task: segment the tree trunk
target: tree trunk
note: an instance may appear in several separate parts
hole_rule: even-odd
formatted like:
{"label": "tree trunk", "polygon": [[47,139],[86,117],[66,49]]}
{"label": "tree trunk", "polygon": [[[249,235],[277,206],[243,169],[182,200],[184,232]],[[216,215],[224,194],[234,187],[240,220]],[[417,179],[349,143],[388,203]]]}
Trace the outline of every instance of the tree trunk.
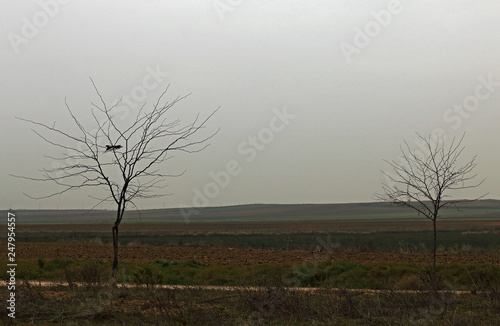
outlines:
{"label": "tree trunk", "polygon": [[112,280],[116,280],[117,271],[118,267],[118,228],[124,213],[124,207],[122,207],[121,201],[118,205],[117,211],[117,215],[116,220],[112,228],[113,240],[113,244],[114,256],[112,268]]}
{"label": "tree trunk", "polygon": [[114,223],[116,224],[112,227],[113,238],[113,242],[114,258],[112,268],[112,279],[116,279],[118,263],[118,223]]}
{"label": "tree trunk", "polygon": [[436,262],[437,244],[437,237],[436,222],[436,218],[437,220],[436,216],[433,220],[433,241],[434,239],[433,248],[433,271],[435,274],[436,270]]}

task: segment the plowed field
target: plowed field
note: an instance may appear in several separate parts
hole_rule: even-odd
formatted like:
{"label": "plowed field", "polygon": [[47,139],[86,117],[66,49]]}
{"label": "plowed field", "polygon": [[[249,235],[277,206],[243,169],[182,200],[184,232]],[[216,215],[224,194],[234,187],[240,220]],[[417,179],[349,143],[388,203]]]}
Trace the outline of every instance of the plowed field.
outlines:
{"label": "plowed field", "polygon": [[[200,222],[187,224],[183,223],[144,223],[140,224],[124,223],[120,226],[120,234],[187,234],[191,235],[222,234],[269,234],[284,233],[288,234],[314,232],[345,232],[356,233],[363,232],[432,230],[432,224],[423,218],[417,219],[391,220],[387,219],[369,220],[342,220],[320,221],[311,220],[305,221],[284,221],[236,222],[204,223]],[[44,232],[52,233],[63,232],[73,233],[78,232],[86,232],[111,234],[111,224],[19,224],[16,230],[22,234],[28,234]],[[440,220],[440,230],[461,230],[465,231],[482,230],[487,230],[495,233],[500,226],[500,220]]]}
{"label": "plowed field", "polygon": [[[314,252],[294,250],[270,250],[204,247],[163,247],[141,246],[120,246],[119,251],[119,257],[121,261],[144,262],[160,259],[167,261],[183,261],[194,260],[203,264],[241,265],[262,264],[301,264],[305,262],[334,261],[348,261],[356,263],[389,262],[415,264],[427,264],[431,262],[431,254],[415,253],[405,253],[337,252]],[[31,260],[40,258],[51,259],[58,258],[63,259],[112,261],[112,245],[85,243],[26,243],[18,242],[16,246],[16,260]],[[466,264],[487,263],[500,264],[500,253],[496,252],[477,254],[466,253],[456,254],[438,254],[438,264],[444,264],[457,263]],[[2,243],[0,247],[0,256],[7,257],[6,244]]]}

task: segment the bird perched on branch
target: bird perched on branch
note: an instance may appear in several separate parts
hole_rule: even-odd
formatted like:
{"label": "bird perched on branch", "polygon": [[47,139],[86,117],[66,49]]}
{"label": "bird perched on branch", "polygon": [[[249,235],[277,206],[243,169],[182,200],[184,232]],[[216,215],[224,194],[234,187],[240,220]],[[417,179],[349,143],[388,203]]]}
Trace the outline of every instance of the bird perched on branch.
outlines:
{"label": "bird perched on branch", "polygon": [[111,151],[115,151],[114,150],[122,148],[122,146],[120,145],[106,145],[106,149],[105,152]]}

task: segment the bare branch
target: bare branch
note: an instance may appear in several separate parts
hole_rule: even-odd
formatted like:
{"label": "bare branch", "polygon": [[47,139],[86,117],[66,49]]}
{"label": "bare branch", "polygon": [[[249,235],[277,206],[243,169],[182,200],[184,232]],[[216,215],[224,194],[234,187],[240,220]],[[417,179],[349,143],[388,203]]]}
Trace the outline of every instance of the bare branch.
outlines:
{"label": "bare branch", "polygon": [[[109,107],[95,84],[94,80],[89,78],[99,100],[98,104],[92,102],[91,114],[95,123],[94,132],[82,125],[71,109],[65,98],[65,106],[79,132],[79,135],[66,132],[56,126],[55,122],[50,125],[28,119],[18,118],[44,130],[53,136],[49,138],[37,130],[33,130],[36,135],[49,144],[64,151],[60,157],[45,155],[58,163],[59,167],[40,170],[42,177],[29,177],[11,174],[15,177],[35,181],[50,181],[63,188],[47,195],[37,196],[27,195],[31,198],[40,199],[52,197],[73,190],[89,186],[104,186],[109,190],[110,196],[117,204],[125,200],[129,201],[135,198],[151,198],[164,195],[153,192],[165,188],[159,184],[162,178],[181,176],[184,173],[170,174],[160,172],[158,168],[171,157],[169,153],[176,151],[191,153],[199,152],[209,146],[208,141],[217,134],[218,130],[203,138],[191,141],[192,136],[201,131],[218,110],[211,112],[203,121],[198,114],[190,123],[183,125],[179,119],[167,119],[166,114],[176,104],[190,95],[178,96],[173,100],[162,103],[170,85],[163,91],[149,112],[145,112],[145,104],[140,107],[132,122],[123,128],[119,126],[113,115],[113,110],[121,103],[121,99]],[[112,179],[110,175],[116,175],[117,171],[121,179]],[[111,150],[104,154],[106,147]],[[166,141],[167,145],[160,146]]]}
{"label": "bare branch", "polygon": [[401,153],[401,162],[386,161],[394,174],[382,171],[388,181],[382,184],[383,192],[374,196],[378,200],[401,206],[406,206],[423,215],[433,222],[434,234],[434,272],[436,267],[436,222],[438,218],[440,209],[447,206],[457,206],[462,203],[470,202],[484,198],[485,194],[472,199],[458,199],[450,200],[449,192],[459,190],[478,188],[484,181],[476,182],[472,181],[477,177],[472,172],[476,166],[475,156],[463,165],[459,165],[458,160],[464,149],[462,145],[465,134],[457,141],[454,137],[448,147],[443,139],[439,138],[434,141],[430,136],[426,138],[417,133],[418,138],[423,141],[425,153],[419,153],[410,147],[408,143],[404,141],[405,147],[400,147]]}
{"label": "bare branch", "polygon": [[91,196],[99,202],[91,210],[106,201],[114,201],[118,207],[113,229],[114,258],[112,276],[116,276],[118,260],[118,227],[122,220],[128,203],[137,208],[134,199],[154,198],[171,195],[164,191],[166,178],[181,176],[184,172],[176,174],[169,174],[161,171],[162,166],[173,156],[169,155],[175,151],[195,153],[205,149],[218,130],[204,137],[196,138],[218,110],[218,108],[202,119],[199,114],[189,123],[184,123],[179,119],[171,119],[167,115],[175,105],[190,95],[178,96],[173,101],[163,101],[169,86],[160,95],[150,111],[146,111],[144,103],[138,110],[132,122],[124,126],[124,121],[117,121],[113,113],[123,99],[118,100],[109,107],[97,87],[94,81],[89,78],[99,99],[99,103],[92,103],[91,114],[95,125],[93,129],[86,128],[74,114],[66,100],[65,106],[77,130],[76,135],[56,127],[55,122],[51,125],[22,118],[17,119],[27,122],[45,132],[33,130],[35,134],[47,143],[64,152],[58,156],[45,155],[56,163],[56,167],[39,170],[41,177],[11,176],[33,181],[54,183],[60,189],[47,195],[35,196],[25,194],[32,199],[44,199],[59,195],[86,187],[97,187],[107,191],[108,197],[101,199]]}

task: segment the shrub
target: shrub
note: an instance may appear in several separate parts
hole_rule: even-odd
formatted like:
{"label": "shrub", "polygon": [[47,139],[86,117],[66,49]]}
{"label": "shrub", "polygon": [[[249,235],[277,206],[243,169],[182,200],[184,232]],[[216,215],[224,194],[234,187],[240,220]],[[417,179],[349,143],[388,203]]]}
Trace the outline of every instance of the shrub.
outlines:
{"label": "shrub", "polygon": [[132,272],[132,279],[135,284],[140,285],[144,284],[148,287],[152,285],[161,284],[162,282],[162,270],[158,265],[149,263],[138,267],[135,271]]}
{"label": "shrub", "polygon": [[79,281],[83,283],[87,287],[92,288],[97,287],[97,288],[101,287],[103,278],[103,274],[107,272],[106,266],[101,262],[90,262],[83,265],[79,268],[77,277]]}
{"label": "shrub", "polygon": [[399,290],[410,290],[419,291],[427,289],[423,281],[416,275],[407,275],[402,278],[397,282],[394,285],[394,289]]}

